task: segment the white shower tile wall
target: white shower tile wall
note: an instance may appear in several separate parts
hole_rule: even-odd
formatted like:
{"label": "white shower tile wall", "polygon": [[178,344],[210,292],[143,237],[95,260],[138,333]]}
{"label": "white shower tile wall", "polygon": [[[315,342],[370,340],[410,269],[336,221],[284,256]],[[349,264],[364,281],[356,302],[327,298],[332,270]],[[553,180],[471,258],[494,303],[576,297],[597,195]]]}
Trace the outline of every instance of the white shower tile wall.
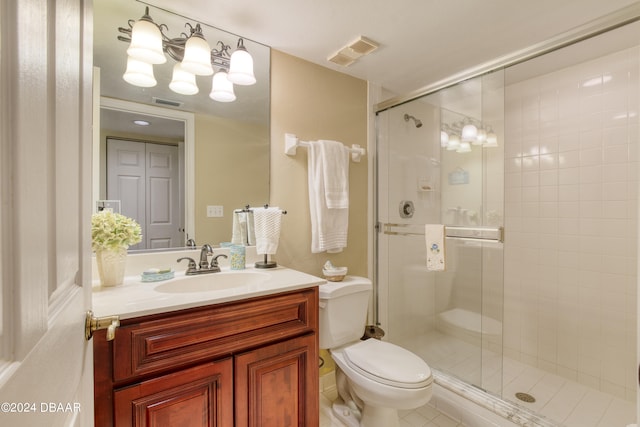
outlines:
{"label": "white shower tile wall", "polygon": [[505,282],[504,355],[631,401],[636,398],[636,324],[639,143],[639,67],[640,49],[636,47],[555,72],[507,86],[505,93]]}

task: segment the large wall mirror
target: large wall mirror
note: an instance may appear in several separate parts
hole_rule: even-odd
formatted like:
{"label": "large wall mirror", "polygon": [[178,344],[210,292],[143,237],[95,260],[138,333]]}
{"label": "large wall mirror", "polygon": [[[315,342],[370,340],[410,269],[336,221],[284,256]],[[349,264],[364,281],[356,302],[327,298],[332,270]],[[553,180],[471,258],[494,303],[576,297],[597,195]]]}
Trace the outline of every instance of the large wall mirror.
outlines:
{"label": "large wall mirror", "polygon": [[[93,195],[95,208],[112,207],[139,221],[143,227],[144,241],[133,250],[150,250],[185,246],[187,239],[193,239],[198,246],[205,243],[216,244],[231,239],[233,210],[249,205],[259,206],[269,202],[270,47],[243,38],[244,46],[253,58],[256,84],[248,86],[234,85],[236,100],[232,102],[221,102],[210,99],[212,76],[196,76],[199,93],[192,95],[183,95],[172,91],[169,86],[176,61],[167,55],[167,63],[152,66],[157,85],[150,87],[135,86],[122,79],[127,65],[127,50],[129,44],[118,39],[126,35],[119,31],[119,27],[130,28],[128,21],[141,19],[147,6],[154,23],[166,25],[165,34],[171,38],[190,33],[187,24],[200,24],[205,38],[213,50],[223,44],[235,51],[239,37],[208,25],[225,26],[206,17],[198,17],[201,21],[178,15],[139,1],[129,0],[94,0],[94,65],[96,70],[95,121],[100,123],[99,130],[94,133],[94,154]],[[166,166],[171,172],[157,174],[155,166]]]}

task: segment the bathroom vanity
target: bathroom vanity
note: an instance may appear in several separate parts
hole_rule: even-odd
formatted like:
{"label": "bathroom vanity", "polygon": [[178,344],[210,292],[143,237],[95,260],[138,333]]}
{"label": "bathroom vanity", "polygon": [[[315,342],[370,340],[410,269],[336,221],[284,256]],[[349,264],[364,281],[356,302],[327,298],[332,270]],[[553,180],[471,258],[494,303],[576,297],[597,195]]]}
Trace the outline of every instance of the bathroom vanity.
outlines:
{"label": "bathroom vanity", "polygon": [[[95,425],[100,426],[292,426],[319,426],[318,343],[318,285],[323,279],[280,267],[266,274],[263,282],[243,285],[241,279],[236,280],[237,285],[224,289],[224,274],[214,280],[216,289],[189,291],[189,277],[174,279],[177,284],[170,294],[157,291],[159,284],[125,282],[124,286],[94,293],[94,310],[98,316],[106,315],[116,302],[127,295],[133,299],[124,299],[120,305],[120,324],[112,341],[107,341],[105,330],[97,331],[94,337]],[[182,293],[175,291],[184,285],[187,291]]]}

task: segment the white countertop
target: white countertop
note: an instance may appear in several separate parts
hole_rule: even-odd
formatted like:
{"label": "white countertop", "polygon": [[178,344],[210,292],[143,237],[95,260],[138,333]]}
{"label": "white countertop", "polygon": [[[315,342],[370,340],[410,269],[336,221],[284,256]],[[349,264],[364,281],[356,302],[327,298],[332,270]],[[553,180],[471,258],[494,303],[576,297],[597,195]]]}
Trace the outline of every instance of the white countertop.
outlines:
{"label": "white countertop", "polygon": [[231,270],[223,267],[222,272],[226,274],[240,274],[244,272],[259,273],[269,275],[262,282],[228,288],[194,292],[177,292],[167,293],[156,290],[157,287],[181,280],[186,281],[192,278],[208,276],[214,276],[221,273],[209,273],[204,275],[190,276],[185,276],[183,271],[176,272],[174,279],[156,282],[142,282],[139,275],[126,277],[122,285],[115,287],[94,287],[93,294],[93,312],[96,317],[119,315],[121,319],[125,319],[201,306],[241,300],[254,297],[273,294],[316,286],[325,283],[324,279],[284,267],[279,266],[271,269],[248,268],[244,270]]}

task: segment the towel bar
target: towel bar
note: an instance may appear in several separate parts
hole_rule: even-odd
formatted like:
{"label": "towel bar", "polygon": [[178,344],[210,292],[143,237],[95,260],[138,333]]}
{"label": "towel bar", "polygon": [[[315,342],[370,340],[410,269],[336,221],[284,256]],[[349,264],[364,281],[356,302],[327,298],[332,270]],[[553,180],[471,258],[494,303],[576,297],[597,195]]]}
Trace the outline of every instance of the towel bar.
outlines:
{"label": "towel bar", "polygon": [[[309,147],[309,142],[299,140],[295,134],[285,133],[285,154],[291,156],[295,156],[297,151],[297,147]],[[352,161],[356,162],[360,162],[362,156],[366,155],[366,149],[357,144],[353,144],[348,150],[351,154]]]}
{"label": "towel bar", "polygon": [[[504,231],[503,227],[476,227],[454,226],[445,226],[446,238],[455,239],[502,243],[504,240]],[[416,224],[404,224],[380,223],[379,228],[383,234],[405,236],[424,236],[424,230],[416,231],[405,231],[412,226],[416,226]],[[405,230],[397,231],[392,229],[395,227]]]}

